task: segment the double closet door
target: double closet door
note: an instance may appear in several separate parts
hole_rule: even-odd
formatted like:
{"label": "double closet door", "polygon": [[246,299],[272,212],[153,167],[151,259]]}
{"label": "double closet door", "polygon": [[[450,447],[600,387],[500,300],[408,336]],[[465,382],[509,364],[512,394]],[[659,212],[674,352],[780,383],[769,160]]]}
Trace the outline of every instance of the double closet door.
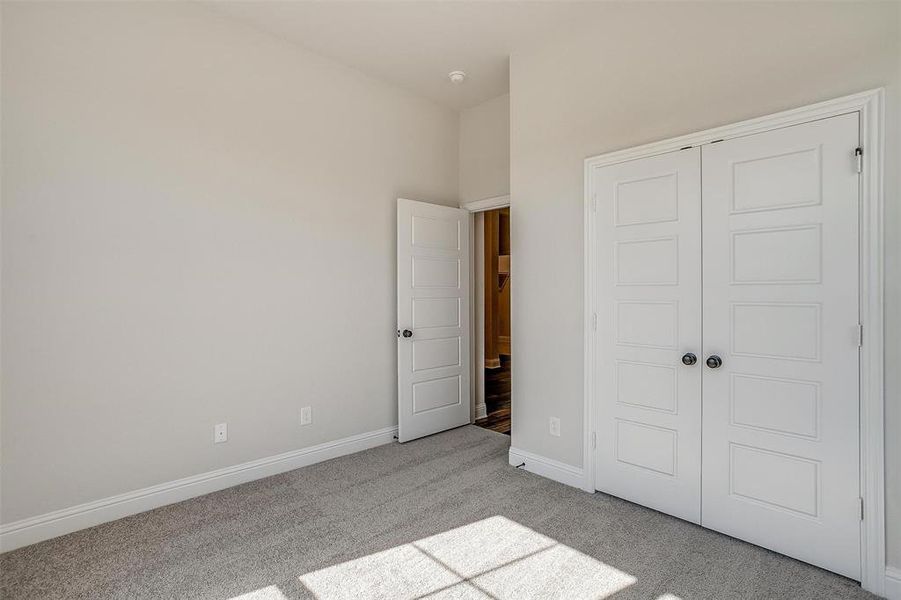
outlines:
{"label": "double closet door", "polygon": [[595,198],[597,331],[596,394],[596,488],[856,579],[860,578],[858,229],[859,181],[855,153],[860,135],[857,112],[593,169],[591,183]]}

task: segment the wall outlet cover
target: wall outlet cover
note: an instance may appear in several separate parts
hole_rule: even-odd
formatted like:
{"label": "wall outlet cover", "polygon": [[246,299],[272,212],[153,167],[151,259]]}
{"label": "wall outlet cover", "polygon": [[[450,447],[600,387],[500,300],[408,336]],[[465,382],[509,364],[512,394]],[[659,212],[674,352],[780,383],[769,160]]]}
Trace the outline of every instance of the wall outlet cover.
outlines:
{"label": "wall outlet cover", "polygon": [[549,420],[549,432],[551,436],[560,437],[560,419],[552,416]]}
{"label": "wall outlet cover", "polygon": [[312,423],[312,418],[311,407],[302,407],[300,413],[301,425],[308,425]]}
{"label": "wall outlet cover", "polygon": [[221,423],[214,426],[214,443],[223,443],[227,441],[228,437],[227,427],[227,423]]}

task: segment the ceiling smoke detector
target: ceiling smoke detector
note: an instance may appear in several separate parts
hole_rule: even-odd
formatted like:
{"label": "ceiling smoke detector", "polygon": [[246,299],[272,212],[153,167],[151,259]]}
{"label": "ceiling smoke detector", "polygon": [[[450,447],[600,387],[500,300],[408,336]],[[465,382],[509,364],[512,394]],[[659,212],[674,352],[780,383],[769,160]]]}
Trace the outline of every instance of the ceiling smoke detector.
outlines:
{"label": "ceiling smoke detector", "polygon": [[460,84],[465,80],[467,76],[464,71],[456,70],[448,73],[448,77],[452,83],[456,84]]}

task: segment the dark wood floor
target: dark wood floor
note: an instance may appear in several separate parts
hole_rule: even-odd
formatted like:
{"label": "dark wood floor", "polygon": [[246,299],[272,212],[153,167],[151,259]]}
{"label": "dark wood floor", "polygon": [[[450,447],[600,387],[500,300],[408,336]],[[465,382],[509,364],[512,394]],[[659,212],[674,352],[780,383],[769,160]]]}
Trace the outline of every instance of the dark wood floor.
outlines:
{"label": "dark wood floor", "polygon": [[511,361],[509,356],[501,355],[501,367],[494,369],[485,369],[485,393],[487,412],[487,417],[476,421],[475,424],[481,427],[509,435],[511,430]]}

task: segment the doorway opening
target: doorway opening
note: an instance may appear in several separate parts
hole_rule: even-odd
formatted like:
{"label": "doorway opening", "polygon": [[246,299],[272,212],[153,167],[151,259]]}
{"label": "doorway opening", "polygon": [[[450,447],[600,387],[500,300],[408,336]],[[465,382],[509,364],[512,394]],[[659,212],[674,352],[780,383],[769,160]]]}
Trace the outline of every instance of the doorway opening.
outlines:
{"label": "doorway opening", "polygon": [[475,214],[475,294],[477,340],[481,338],[477,352],[476,370],[475,425],[508,435],[511,431],[511,336],[510,303],[511,284],[510,275],[510,206]]}

